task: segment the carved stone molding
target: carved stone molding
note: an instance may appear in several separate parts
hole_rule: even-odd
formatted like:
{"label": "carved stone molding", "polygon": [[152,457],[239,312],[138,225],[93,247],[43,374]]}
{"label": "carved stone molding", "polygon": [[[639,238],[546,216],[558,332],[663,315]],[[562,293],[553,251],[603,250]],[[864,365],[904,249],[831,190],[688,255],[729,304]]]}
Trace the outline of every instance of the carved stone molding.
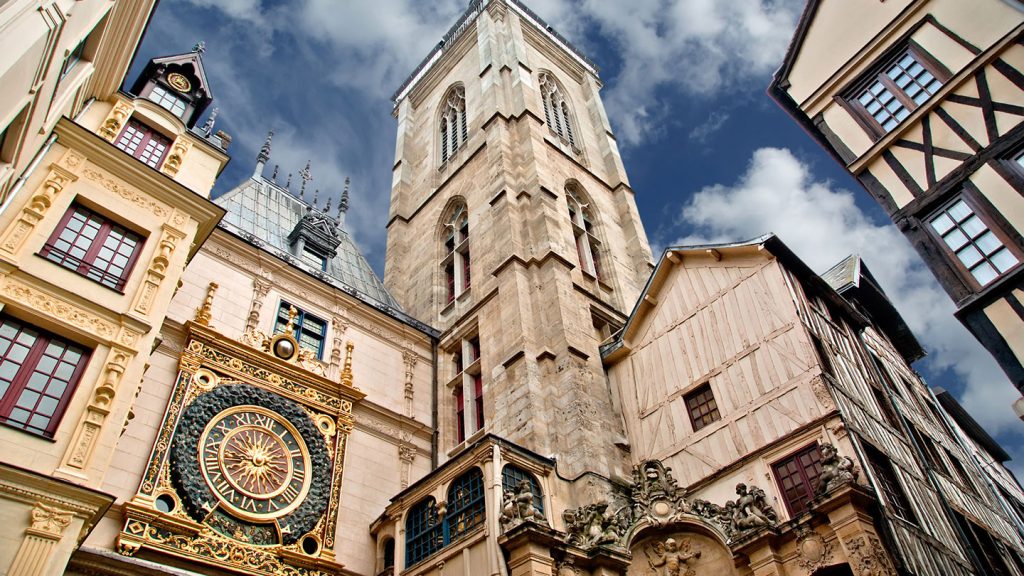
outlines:
{"label": "carved stone molding", "polygon": [[257,329],[259,324],[260,313],[263,307],[264,300],[268,294],[271,287],[271,280],[268,278],[258,276],[253,278],[253,293],[249,312],[247,318],[245,332],[248,333]]}
{"label": "carved stone molding", "polygon": [[809,526],[801,525],[794,530],[797,536],[796,547],[798,555],[797,562],[807,573],[812,573],[820,568],[832,564],[834,545],[832,541],[826,541],[819,533]]}
{"label": "carved stone molding", "polygon": [[413,381],[415,369],[419,358],[408,348],[403,351],[403,358],[405,369],[404,395],[406,402],[406,415],[412,418],[414,407],[414,388]]}
{"label": "carved stone molding", "polygon": [[185,158],[193,145],[182,135],[175,140],[171,147],[171,151],[161,168],[161,171],[169,176],[174,177],[178,173]]}
{"label": "carved stone molding", "polygon": [[858,576],[895,576],[897,573],[878,537],[873,534],[863,533],[842,542],[854,573]]}
{"label": "carved stone molding", "polygon": [[70,524],[74,516],[74,513],[38,502],[34,506],[31,512],[31,524],[29,531],[34,535],[44,537],[48,537],[58,541],[62,536],[65,530]]}
{"label": "carved stone molding", "polygon": [[5,297],[20,304],[89,333],[101,340],[119,342],[128,346],[134,346],[138,338],[138,334],[127,329],[121,330],[121,327],[113,322],[106,320],[84,309],[27,285],[11,277],[7,277],[0,292]]}
{"label": "carved stone molding", "polygon": [[0,246],[0,251],[13,256],[19,251],[30,234],[49,209],[55,199],[66,185],[77,180],[78,176],[54,162],[50,167],[50,171],[42,185],[35,191],[17,218],[7,230]]}
{"label": "carved stone molding", "polygon": [[157,250],[147,269],[145,278],[136,298],[135,310],[143,314],[149,314],[163,280],[166,276],[172,255],[184,236],[178,232],[173,231],[166,225],[158,244]]}
{"label": "carved stone molding", "polygon": [[400,485],[403,490],[409,486],[411,473],[411,465],[415,458],[417,450],[413,445],[403,443],[399,445],[400,475]]}
{"label": "carved stone molding", "polygon": [[167,218],[171,213],[171,209],[166,205],[160,202],[154,201],[150,195],[141,193],[133,187],[116,178],[110,177],[99,169],[85,168],[82,173],[84,178],[97,184],[107,190],[161,218]]}
{"label": "carved stone molding", "polygon": [[102,137],[108,141],[113,142],[121,130],[126,120],[130,117],[135,108],[127,102],[123,101],[119,101],[113,107],[106,118],[100,126],[98,133]]}
{"label": "carved stone molding", "polygon": [[116,349],[111,351],[110,357],[105,365],[100,379],[87,406],[86,411],[65,457],[65,466],[79,470],[83,470],[87,467],[98,437],[107,418],[112,409],[115,396],[131,356],[129,353]]}

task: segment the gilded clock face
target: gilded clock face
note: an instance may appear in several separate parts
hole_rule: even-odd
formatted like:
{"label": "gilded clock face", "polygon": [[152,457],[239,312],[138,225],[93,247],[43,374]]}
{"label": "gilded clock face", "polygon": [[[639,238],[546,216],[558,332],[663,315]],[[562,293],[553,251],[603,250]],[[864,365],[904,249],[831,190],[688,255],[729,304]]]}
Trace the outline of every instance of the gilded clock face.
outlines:
{"label": "gilded clock face", "polygon": [[167,79],[168,83],[177,91],[185,93],[191,90],[191,85],[188,79],[183,75],[176,72],[168,74]]}
{"label": "gilded clock face", "polygon": [[217,499],[235,516],[252,521],[265,521],[286,515],[298,507],[309,488],[312,478],[310,474],[310,457],[304,441],[294,426],[274,412],[258,406],[236,406],[221,412],[208,423],[201,437],[200,464],[202,472]]}
{"label": "gilded clock face", "polygon": [[171,449],[170,474],[184,508],[190,517],[224,536],[249,544],[264,545],[292,544],[315,528],[326,511],[331,492],[333,463],[324,435],[304,408],[295,402],[267,390],[244,384],[229,384],[199,395],[180,415]]}

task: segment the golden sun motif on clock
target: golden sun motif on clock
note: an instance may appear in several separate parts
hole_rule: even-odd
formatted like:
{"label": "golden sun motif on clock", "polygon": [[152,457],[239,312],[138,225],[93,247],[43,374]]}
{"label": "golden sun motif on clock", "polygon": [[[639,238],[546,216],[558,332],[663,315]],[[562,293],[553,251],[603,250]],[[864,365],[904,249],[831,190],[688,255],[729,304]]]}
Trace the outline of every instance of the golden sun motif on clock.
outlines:
{"label": "golden sun motif on clock", "polygon": [[211,420],[203,431],[200,442],[200,468],[207,483],[223,508],[234,516],[251,521],[266,522],[288,514],[300,505],[309,489],[311,481],[309,453],[301,435],[292,424],[273,411],[258,406],[237,406],[223,411]]}
{"label": "golden sun motif on clock", "polygon": [[182,73],[172,72],[167,76],[167,80],[171,87],[180,92],[185,93],[189,92],[191,89],[191,84],[187,78]]}

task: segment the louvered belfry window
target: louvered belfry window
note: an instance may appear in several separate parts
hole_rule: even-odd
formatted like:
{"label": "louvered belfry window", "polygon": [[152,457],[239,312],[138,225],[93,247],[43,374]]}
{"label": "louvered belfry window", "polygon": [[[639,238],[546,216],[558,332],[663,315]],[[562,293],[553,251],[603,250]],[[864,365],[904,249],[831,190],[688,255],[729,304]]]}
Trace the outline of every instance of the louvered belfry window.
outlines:
{"label": "louvered belfry window", "polygon": [[541,73],[539,79],[540,90],[543,102],[545,121],[549,127],[550,131],[556,135],[574,150],[578,148],[575,130],[571,117],[569,106],[560,88],[551,75],[547,73]]}
{"label": "louvered belfry window", "polygon": [[466,113],[465,91],[463,87],[458,86],[450,90],[443,103],[443,109],[440,120],[441,156],[441,164],[445,163],[454,155],[457,150],[468,141],[468,131]]}

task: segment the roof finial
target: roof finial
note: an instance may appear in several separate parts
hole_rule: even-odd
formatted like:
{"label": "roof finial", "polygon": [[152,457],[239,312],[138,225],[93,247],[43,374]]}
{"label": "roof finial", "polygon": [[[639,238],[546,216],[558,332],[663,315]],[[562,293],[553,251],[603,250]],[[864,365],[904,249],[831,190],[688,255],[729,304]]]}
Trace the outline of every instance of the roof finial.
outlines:
{"label": "roof finial", "polygon": [[331,209],[332,198],[330,197],[329,196],[327,201],[326,206],[323,211],[325,215],[329,215],[329,213]]}
{"label": "roof finial", "polygon": [[337,219],[340,225],[344,226],[346,213],[349,207],[349,200],[350,178],[346,176],[344,188],[338,206],[338,215]]}
{"label": "roof finial", "polygon": [[314,192],[313,203],[313,207],[317,207],[318,201],[319,191],[318,187]]}
{"label": "roof finial", "polygon": [[200,40],[193,46],[192,51],[193,53],[202,54],[205,52],[206,46],[204,41]]}
{"label": "roof finial", "polygon": [[301,187],[300,194],[300,199],[304,199],[304,194],[306,187],[309,182],[313,180],[310,170],[311,164],[308,159],[305,167],[298,173],[303,182]]}
{"label": "roof finial", "polygon": [[219,113],[219,107],[214,107],[202,128],[202,130],[208,138],[212,133],[216,119]]}
{"label": "roof finial", "polygon": [[285,189],[290,190],[290,187],[292,178],[292,174],[290,173],[289,172],[287,179],[287,181],[285,185]]}
{"label": "roof finial", "polygon": [[262,177],[263,170],[265,163],[269,160],[271,151],[271,143],[274,132],[270,130],[263,145],[262,146],[257,156],[257,161],[253,176],[254,178],[258,178]]}
{"label": "roof finial", "polygon": [[277,178],[279,169],[279,165],[275,164],[271,179],[275,183],[277,182]]}

